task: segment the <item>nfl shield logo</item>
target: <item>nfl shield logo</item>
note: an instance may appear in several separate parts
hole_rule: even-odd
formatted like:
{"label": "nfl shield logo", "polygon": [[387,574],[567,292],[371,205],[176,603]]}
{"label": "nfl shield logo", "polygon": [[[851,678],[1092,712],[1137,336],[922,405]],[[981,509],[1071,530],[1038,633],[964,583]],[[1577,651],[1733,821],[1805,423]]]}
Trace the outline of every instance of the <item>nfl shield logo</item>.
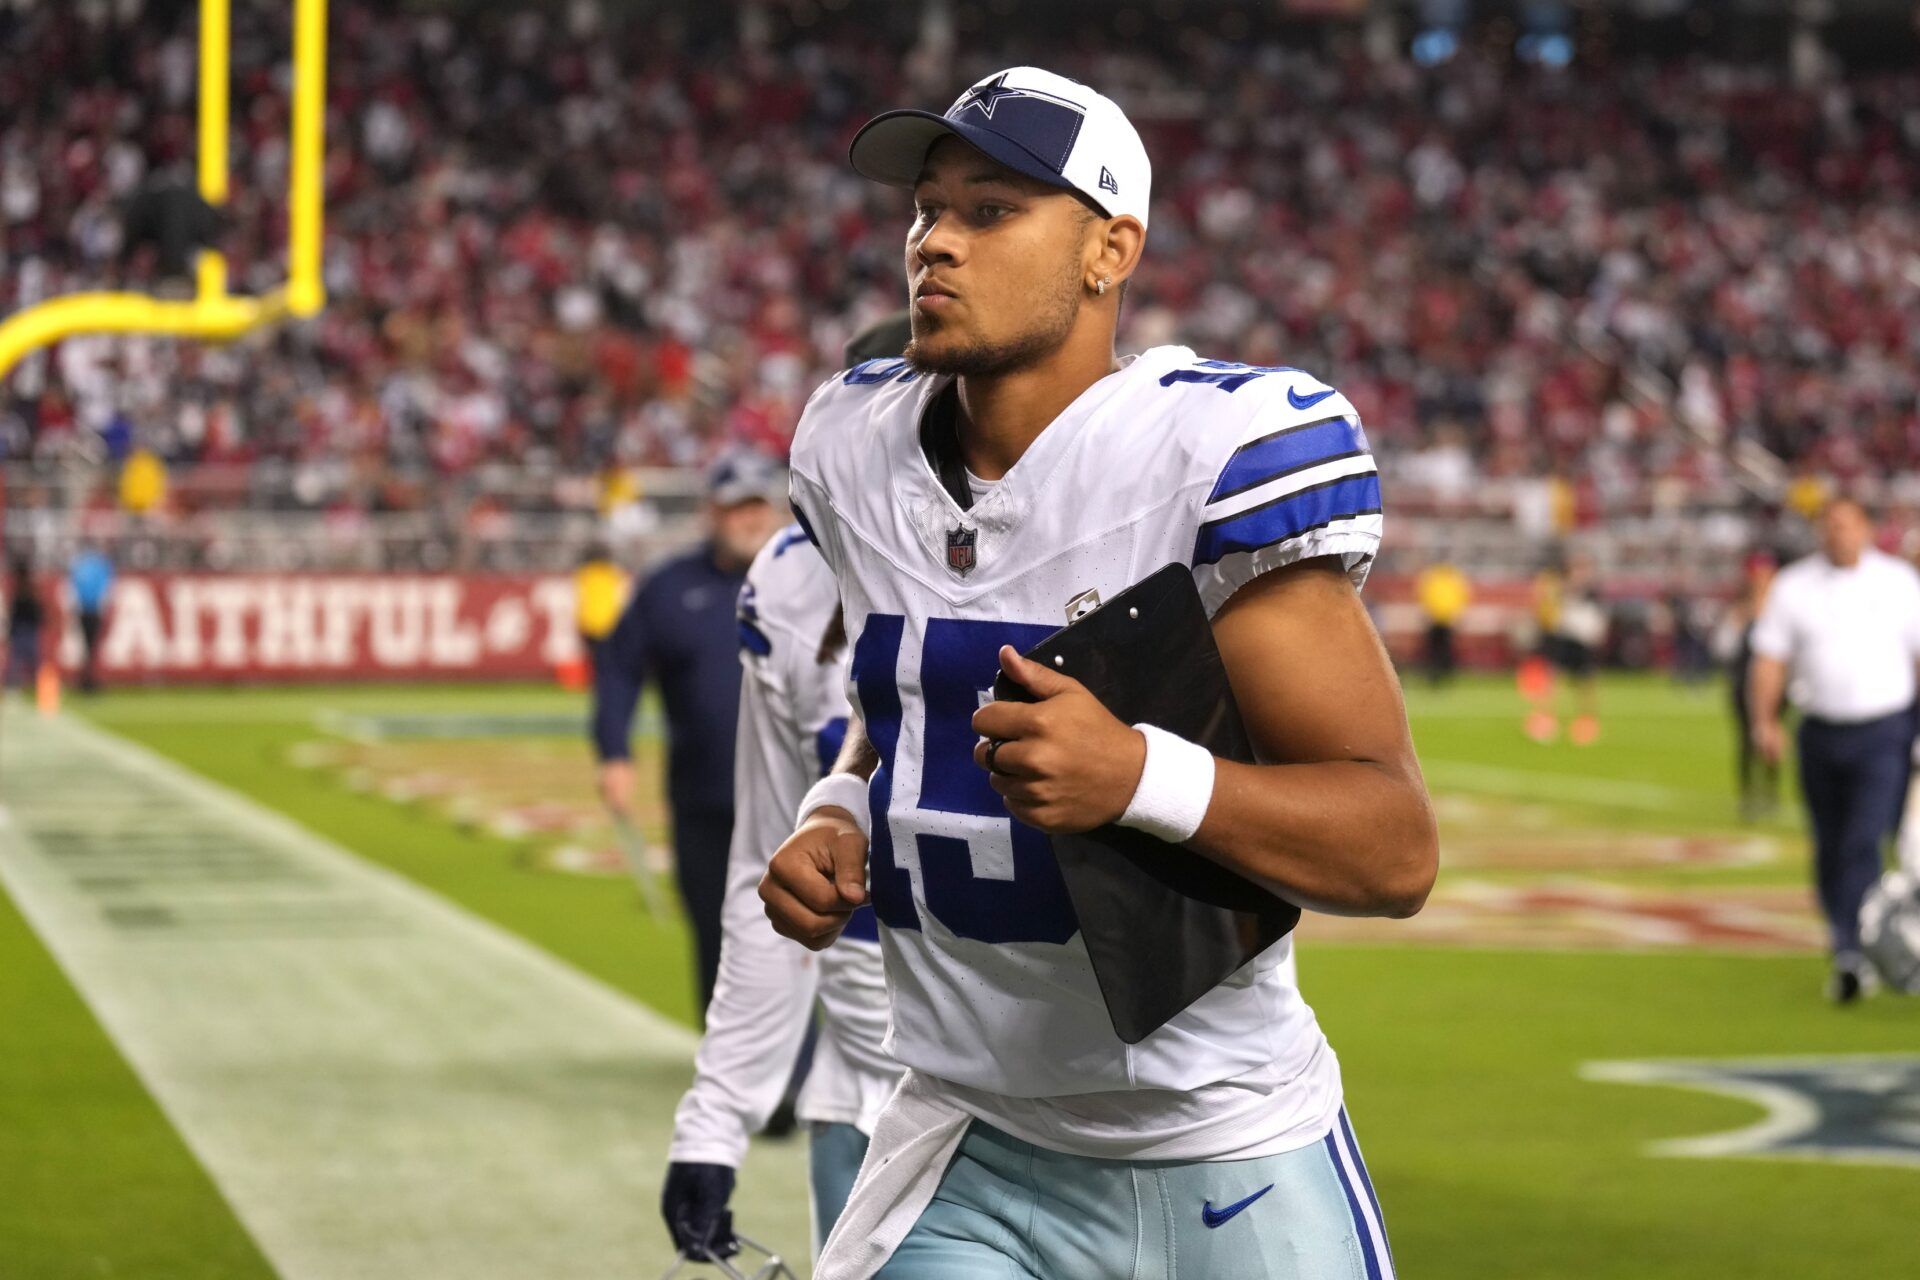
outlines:
{"label": "nfl shield logo", "polygon": [[971,572],[976,565],[976,550],[977,530],[961,526],[947,530],[946,558],[949,569],[963,576]]}

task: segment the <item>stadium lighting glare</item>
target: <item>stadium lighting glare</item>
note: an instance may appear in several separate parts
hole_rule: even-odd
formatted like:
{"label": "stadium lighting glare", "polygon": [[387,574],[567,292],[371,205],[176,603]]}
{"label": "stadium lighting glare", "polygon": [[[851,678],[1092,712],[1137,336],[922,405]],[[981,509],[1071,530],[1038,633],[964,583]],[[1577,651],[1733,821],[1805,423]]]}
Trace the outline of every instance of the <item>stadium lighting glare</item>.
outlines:
{"label": "stadium lighting glare", "polygon": [[1516,53],[1521,60],[1557,69],[1565,68],[1572,62],[1575,50],[1571,37],[1561,33],[1542,34],[1530,33],[1520,37],[1516,43]]}
{"label": "stadium lighting glare", "polygon": [[1458,37],[1453,31],[1445,29],[1433,29],[1422,33],[1413,40],[1411,47],[1411,56],[1416,63],[1424,67],[1436,66],[1447,62],[1457,53],[1459,45]]}
{"label": "stadium lighting glare", "polygon": [[[215,249],[201,250],[195,262],[195,297],[177,301],[131,292],[93,292],[48,299],[0,322],[0,380],[31,352],[71,336],[88,333],[145,333],[226,341],[288,315],[305,318],[320,311],[325,299],[321,273],[327,0],[294,0],[294,25],[287,281],[283,287],[258,298],[229,294],[225,256]],[[230,0],[201,0],[197,180],[199,194],[209,207],[222,207],[229,195]]]}

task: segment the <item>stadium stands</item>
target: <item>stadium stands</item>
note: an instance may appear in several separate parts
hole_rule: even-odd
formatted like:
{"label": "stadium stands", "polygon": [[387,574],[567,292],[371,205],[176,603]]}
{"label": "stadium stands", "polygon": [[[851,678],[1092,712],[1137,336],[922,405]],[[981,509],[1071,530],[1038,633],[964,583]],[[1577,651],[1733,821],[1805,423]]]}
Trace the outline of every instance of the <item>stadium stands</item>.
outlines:
{"label": "stadium stands", "polygon": [[[1871,72],[1799,88],[1780,66],[1687,59],[1553,70],[1464,51],[1435,68],[1256,36],[1250,45],[1192,33],[1056,62],[1130,104],[1159,163],[1151,253],[1130,294],[1124,336],[1133,345],[1182,340],[1215,355],[1324,370],[1359,404],[1403,512],[1496,509],[1501,528],[1556,486],[1573,495],[1566,527],[1679,506],[1743,513],[1747,494],[1802,470],[1876,483],[1920,451],[1920,72]],[[524,520],[584,542],[605,466],[690,467],[734,441],[783,450],[805,397],[851,329],[896,303],[902,206],[844,168],[849,130],[880,103],[937,96],[974,70],[1019,59],[1020,47],[971,48],[952,66],[854,16],[769,44],[676,35],[678,26],[518,15],[456,18],[384,6],[343,6],[334,26],[329,119],[328,310],[316,321],[225,349],[151,340],[72,339],[0,386],[0,458],[18,465],[152,448],[173,466],[173,498],[156,522],[234,506],[343,529],[392,516],[411,522],[440,562],[476,521]],[[191,158],[191,6],[163,38],[151,5],[137,35],[71,5],[1,11],[0,180],[0,313],[102,280],[159,288],[153,251],[122,252],[125,202]],[[238,282],[271,269],[282,220],[284,13],[269,5],[236,15],[236,192],[225,240]],[[1497,557],[1498,537],[1450,534]]]}

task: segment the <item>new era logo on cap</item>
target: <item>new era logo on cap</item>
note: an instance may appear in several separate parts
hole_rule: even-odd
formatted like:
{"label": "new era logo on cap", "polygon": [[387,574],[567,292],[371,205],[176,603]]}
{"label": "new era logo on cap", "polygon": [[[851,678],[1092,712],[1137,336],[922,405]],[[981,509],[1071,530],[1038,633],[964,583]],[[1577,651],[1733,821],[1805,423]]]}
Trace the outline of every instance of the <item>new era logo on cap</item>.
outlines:
{"label": "new era logo on cap", "polygon": [[1114,102],[1083,84],[1038,68],[1017,66],[985,78],[960,95],[942,116],[919,110],[890,111],[869,122],[855,138],[849,153],[854,168],[871,179],[898,187],[913,187],[933,143],[948,135],[960,137],[1000,163],[1037,180],[1079,192],[1109,216],[1131,215],[1146,224],[1151,183],[1151,166],[1137,132]]}

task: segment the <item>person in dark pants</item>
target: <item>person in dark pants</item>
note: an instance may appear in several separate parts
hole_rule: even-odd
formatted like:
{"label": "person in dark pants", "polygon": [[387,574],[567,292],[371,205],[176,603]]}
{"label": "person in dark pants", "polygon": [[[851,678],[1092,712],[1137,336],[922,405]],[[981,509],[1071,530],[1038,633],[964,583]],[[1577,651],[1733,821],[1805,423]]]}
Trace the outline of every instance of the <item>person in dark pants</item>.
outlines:
{"label": "person in dark pants", "polygon": [[1815,838],[1818,896],[1830,930],[1833,960],[1827,992],[1836,1003],[1850,1003],[1862,995],[1870,972],[1860,950],[1859,914],[1862,902],[1883,871],[1883,845],[1895,830],[1905,801],[1915,729],[1916,662],[1920,662],[1920,575],[1902,561],[1874,550],[1871,517],[1857,501],[1837,500],[1822,515],[1822,549],[1779,572],[1753,632],[1749,693],[1755,745],[1768,761],[1779,761],[1786,741],[1779,708],[1790,683],[1804,716],[1797,737],[1801,780]]}
{"label": "person in dark pants", "polygon": [[592,727],[602,799],[617,818],[631,818],[634,783],[629,742],[640,691],[649,681],[657,685],[665,711],[668,746],[667,792],[671,811],[677,885],[695,939],[699,1006],[704,1015],[718,970],[727,861],[733,818],[732,778],[741,673],[737,656],[736,598],[752,559],[780,525],[784,478],[779,466],[761,455],[741,453],[722,460],[710,475],[706,517],[710,535],[697,549],[663,563],[635,593],[606,641],[595,666]]}
{"label": "person in dark pants", "polygon": [[7,649],[4,686],[32,690],[41,661],[41,644],[46,611],[34,582],[30,564],[24,559],[15,559],[12,564],[7,591]]}
{"label": "person in dark pants", "polygon": [[1778,808],[1780,763],[1765,759],[1755,744],[1748,695],[1753,654],[1752,636],[1777,571],[1777,562],[1767,553],[1757,553],[1746,558],[1742,594],[1723,624],[1731,650],[1728,659],[1730,702],[1736,729],[1736,777],[1742,819],[1750,822],[1771,817]]}
{"label": "person in dark pants", "polygon": [[1416,579],[1416,596],[1427,623],[1424,650],[1424,657],[1430,685],[1438,687],[1451,680],[1457,668],[1455,641],[1457,627],[1471,599],[1471,586],[1464,574],[1449,560],[1442,558],[1425,568]]}

